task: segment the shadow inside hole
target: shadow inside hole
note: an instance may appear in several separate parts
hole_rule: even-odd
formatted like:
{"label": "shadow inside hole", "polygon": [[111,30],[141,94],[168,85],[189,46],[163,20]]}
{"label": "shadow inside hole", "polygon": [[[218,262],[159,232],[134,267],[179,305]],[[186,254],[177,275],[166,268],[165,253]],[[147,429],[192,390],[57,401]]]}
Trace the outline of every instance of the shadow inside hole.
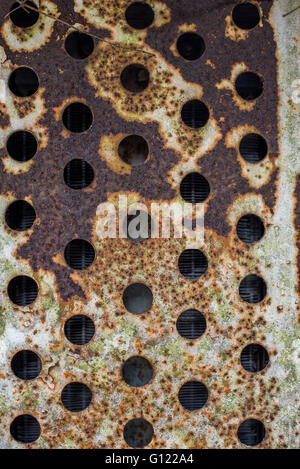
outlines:
{"label": "shadow inside hole", "polygon": [[142,314],[150,310],[152,306],[153,302],[153,296],[151,290],[145,285],[141,283],[133,283],[126,288],[123,294],[123,302],[126,309],[130,312],[134,314]]}
{"label": "shadow inside hole", "polygon": [[177,320],[176,325],[177,330],[180,335],[186,339],[193,340],[197,339],[205,332],[206,328],[206,320],[203,314],[197,310],[193,309],[189,309],[180,314]]}
{"label": "shadow inside hole", "polygon": [[5,215],[5,219],[7,224],[10,229],[17,231],[25,231],[31,228],[36,218],[36,214],[34,208],[27,202],[23,200],[18,200],[9,205],[6,211]]}
{"label": "shadow inside hole", "polygon": [[23,414],[16,417],[13,421],[10,426],[10,432],[13,438],[17,441],[23,443],[32,443],[37,440],[40,436],[41,430],[39,422],[30,414]]}
{"label": "shadow inside hole", "polygon": [[248,446],[255,446],[262,442],[265,437],[266,433],[265,428],[262,422],[258,420],[254,419],[248,419],[240,424],[237,435],[241,443]]}
{"label": "shadow inside hole", "polygon": [[269,361],[269,356],[267,351],[264,347],[259,344],[248,344],[243,350],[241,354],[241,363],[244,369],[249,372],[258,372],[264,369],[268,365]]}
{"label": "shadow inside hole", "polygon": [[70,132],[77,133],[81,133],[87,131],[91,127],[93,120],[93,115],[89,107],[83,103],[79,102],[73,102],[65,108],[63,113],[62,120],[64,125]]}
{"label": "shadow inside hole", "polygon": [[122,86],[127,90],[133,93],[143,92],[147,87],[149,83],[150,77],[149,70],[148,72],[147,68],[140,64],[131,64],[126,66],[122,72],[120,78]]}
{"label": "shadow inside hole", "polygon": [[252,3],[248,2],[247,3],[243,3],[235,6],[232,13],[232,18],[235,24],[240,28],[245,30],[249,30],[253,28],[259,24],[260,20],[260,15],[258,7]]}
{"label": "shadow inside hole", "polygon": [[65,260],[69,267],[76,270],[83,270],[89,267],[93,262],[95,258],[95,252],[93,247],[88,241],[81,239],[74,239],[68,243],[65,249],[64,254]]}
{"label": "shadow inside hole", "polygon": [[251,101],[257,98],[262,94],[263,90],[263,82],[261,78],[255,73],[251,72],[242,72],[237,78],[235,82],[235,87],[237,92],[244,100]]}
{"label": "shadow inside hole", "polygon": [[139,166],[145,162],[148,156],[149,152],[149,148],[147,143],[145,139],[138,135],[129,135],[122,140],[119,145],[118,150],[119,157],[127,164],[134,166]]}
{"label": "shadow inside hole", "polygon": [[154,19],[154,12],[150,5],[144,2],[134,2],[128,6],[125,13],[125,17],[127,22],[132,28],[140,30],[149,27],[153,23]]}
{"label": "shadow inside hole", "polygon": [[124,428],[123,435],[126,442],[130,447],[137,448],[142,448],[148,445],[151,441],[153,437],[154,433],[152,425],[146,420],[142,418],[137,418],[131,420],[127,422]]}
{"label": "shadow inside hole", "polygon": [[188,249],[183,251],[179,258],[178,262],[178,266],[181,273],[185,278],[191,279],[195,279],[200,277],[200,276],[204,275],[208,267],[208,262],[206,257],[201,250],[194,249]]}
{"label": "shadow inside hole", "polygon": [[138,387],[146,385],[152,379],[153,375],[153,369],[151,364],[146,358],[139,356],[135,356],[130,358],[123,364],[122,369],[122,375],[125,382],[129,385],[134,387]]}
{"label": "shadow inside hole", "polygon": [[178,52],[184,59],[191,61],[196,60],[202,56],[205,50],[205,45],[204,41],[201,36],[195,33],[191,32],[187,32],[178,37],[176,45]]}
{"label": "shadow inside hole", "polygon": [[77,31],[72,31],[67,37],[65,41],[65,50],[72,58],[80,60],[84,59],[91,55],[94,49],[94,43],[93,39],[90,35]]}
{"label": "shadow inside hole", "polygon": [[[38,20],[39,18],[39,12],[30,9],[26,9],[20,8],[16,11],[12,11],[13,10],[20,6],[19,2],[14,2],[10,10],[11,11],[10,15],[10,18],[14,25],[19,26],[17,27],[25,28],[33,26]],[[37,5],[31,1],[27,0],[24,5],[26,8],[26,5],[32,7],[37,8]]]}
{"label": "shadow inside hole", "polygon": [[64,328],[64,332],[67,339],[72,343],[76,345],[81,346],[86,344],[91,341],[95,333],[95,327],[93,321],[88,317],[84,315],[74,315],[66,321]]}
{"label": "shadow inside hole", "polygon": [[180,192],[181,196],[186,202],[195,203],[200,203],[205,201],[208,197],[210,193],[210,186],[206,178],[199,173],[195,172],[186,175],[183,179],[180,186]]}
{"label": "shadow inside hole", "polygon": [[14,355],[11,362],[11,367],[13,372],[19,379],[26,380],[31,380],[36,378],[40,373],[42,368],[42,364],[40,359],[37,354],[30,350],[21,350]]}
{"label": "shadow inside hole", "polygon": [[90,389],[84,384],[79,382],[73,382],[66,385],[63,390],[61,394],[61,400],[63,404],[66,409],[72,412],[79,412],[87,408],[90,404],[92,400],[92,393]]}
{"label": "shadow inside hole", "polygon": [[266,156],[268,152],[268,146],[266,141],[261,135],[254,133],[249,133],[243,137],[240,143],[239,148],[240,153],[244,160],[250,163],[257,163],[263,160]]}
{"label": "shadow inside hole", "polygon": [[191,411],[198,410],[202,408],[206,403],[208,399],[208,391],[205,385],[198,381],[189,381],[184,384],[180,389],[178,394],[178,398],[181,404],[186,410]]}
{"label": "shadow inside hole", "polygon": [[240,284],[239,289],[239,293],[242,300],[248,303],[253,303],[253,304],[261,302],[265,298],[267,291],[266,283],[262,278],[254,274],[250,274],[243,279]]}
{"label": "shadow inside hole", "polygon": [[25,306],[29,305],[33,303],[37,297],[38,293],[38,287],[36,282],[30,277],[22,275],[13,278],[9,283],[7,289],[8,295],[11,301],[18,306]]}
{"label": "shadow inside hole", "polygon": [[35,72],[31,68],[25,67],[19,67],[14,70],[10,75],[8,82],[9,90],[15,95],[19,97],[27,97],[31,96],[38,90],[39,86],[39,81],[37,76]]}
{"label": "shadow inside hole", "polygon": [[75,190],[83,189],[89,186],[93,182],[94,178],[94,173],[93,169],[89,163],[84,160],[80,159],[73,159],[65,165],[64,174],[64,180],[67,185],[71,188]]}
{"label": "shadow inside hole", "polygon": [[28,161],[33,158],[37,151],[37,140],[31,132],[21,130],[11,134],[7,141],[6,147],[9,155],[15,160],[20,162],[24,162]]}
{"label": "shadow inside hole", "polygon": [[259,241],[263,237],[265,230],[264,225],[261,219],[257,216],[253,214],[248,214],[241,217],[238,222],[237,227],[237,234],[240,240],[246,243],[253,243]]}
{"label": "shadow inside hole", "polygon": [[205,126],[209,119],[209,110],[205,104],[199,100],[190,100],[183,105],[181,112],[181,117],[183,122],[188,126],[194,129],[197,129]]}

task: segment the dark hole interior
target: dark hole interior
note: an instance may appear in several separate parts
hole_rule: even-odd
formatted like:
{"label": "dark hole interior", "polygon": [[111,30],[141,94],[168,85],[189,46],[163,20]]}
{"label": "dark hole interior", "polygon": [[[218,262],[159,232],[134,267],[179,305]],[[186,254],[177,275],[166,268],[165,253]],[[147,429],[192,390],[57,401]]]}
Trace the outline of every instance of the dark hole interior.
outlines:
{"label": "dark hole interior", "polygon": [[141,283],[135,283],[128,286],[125,290],[123,294],[123,302],[126,309],[130,312],[134,314],[142,314],[146,312],[151,309],[153,301],[153,296],[151,290],[145,285]]}
{"label": "dark hole interior", "polygon": [[178,317],[176,325],[178,333],[183,337],[190,340],[194,340],[198,338],[205,332],[206,328],[206,320],[203,314],[197,310],[193,309],[189,309],[180,314],[180,316]]}
{"label": "dark hole interior", "polygon": [[141,210],[137,210],[135,215],[130,215],[128,213],[125,223],[125,228],[127,236],[131,241],[140,242],[151,237],[152,218],[149,214]]}
{"label": "dark hole interior", "polygon": [[202,408],[206,404],[208,397],[208,391],[205,385],[198,381],[189,381],[183,385],[180,389],[178,394],[178,398],[181,404],[186,410],[191,411],[198,410]]}
{"label": "dark hole interior", "polygon": [[84,160],[80,159],[73,159],[65,165],[64,174],[64,180],[67,185],[71,188],[76,190],[83,189],[89,186],[93,182],[94,178],[94,173],[93,169],[89,163]]}
{"label": "dark hole interior", "polygon": [[181,117],[183,122],[188,126],[192,128],[197,129],[205,126],[209,119],[209,111],[207,107],[204,103],[199,100],[190,100],[183,105],[181,112]]}
{"label": "dark hole interior", "polygon": [[91,127],[93,120],[93,116],[91,111],[89,107],[83,103],[79,102],[74,102],[67,106],[64,110],[62,118],[64,126],[70,131],[76,133],[81,133],[87,131]]}
{"label": "dark hole interior", "polygon": [[95,327],[93,321],[88,317],[84,315],[74,315],[66,321],[64,328],[64,332],[67,339],[72,343],[79,346],[87,344],[93,337],[95,332]]}
{"label": "dark hole interior", "polygon": [[263,88],[263,84],[262,80],[256,73],[250,72],[245,72],[240,74],[237,78],[235,82],[235,87],[238,94],[244,99],[248,101],[253,100],[257,98],[262,94]]}
{"label": "dark hole interior", "polygon": [[248,344],[243,350],[241,354],[241,363],[244,369],[249,372],[258,372],[264,369],[268,365],[269,361],[269,356],[267,351],[264,347],[259,344]]}
{"label": "dark hole interior", "polygon": [[205,50],[205,45],[204,41],[201,36],[195,33],[191,32],[187,32],[178,37],[177,44],[177,49],[179,53],[184,59],[192,61],[196,60],[202,56]]}
{"label": "dark hole interior", "polygon": [[20,162],[24,162],[28,161],[33,158],[37,151],[37,140],[31,132],[21,130],[11,134],[7,141],[6,147],[9,154],[13,159]]}
{"label": "dark hole interior", "polygon": [[237,234],[240,240],[246,243],[251,243],[259,241],[263,237],[265,230],[264,225],[261,219],[257,216],[253,214],[248,214],[241,217],[238,222],[237,227]]}
{"label": "dark hole interior", "polygon": [[122,375],[125,382],[129,385],[134,387],[138,387],[146,385],[152,378],[153,374],[153,369],[151,364],[145,357],[135,356],[130,358],[123,364],[122,369]]}
{"label": "dark hole interior", "polygon": [[65,249],[64,254],[66,262],[72,269],[78,270],[82,270],[88,268],[93,262],[95,258],[95,252],[93,247],[88,241],[81,239],[75,239],[68,243]]}
{"label": "dark hole interior", "polygon": [[232,17],[234,22],[239,28],[247,30],[253,28],[259,24],[260,18],[260,14],[257,6],[249,2],[243,3],[235,6],[232,13]]}
{"label": "dark hole interior", "polygon": [[122,86],[127,90],[131,92],[136,93],[144,91],[147,87],[149,83],[150,78],[149,71],[143,65],[139,64],[131,64],[126,66],[122,72],[120,78]]}
{"label": "dark hole interior", "polygon": [[239,289],[239,293],[242,300],[249,303],[258,303],[265,298],[267,292],[267,288],[264,280],[260,277],[254,274],[250,274],[243,279],[240,284]]}
{"label": "dark hole interior", "polygon": [[27,202],[23,200],[18,200],[9,205],[6,211],[5,215],[5,219],[8,226],[13,230],[19,231],[23,231],[27,230],[31,228],[36,218],[36,214],[34,208]]}
{"label": "dark hole interior", "polygon": [[260,135],[255,133],[246,134],[242,139],[240,143],[239,150],[241,155],[247,162],[254,163],[260,162],[262,160],[266,157],[268,150],[268,146],[266,140]]}
{"label": "dark hole interior", "polygon": [[14,355],[11,362],[11,367],[14,374],[19,378],[23,380],[31,380],[36,378],[40,374],[42,366],[40,358],[37,354],[30,350],[21,350]]}
{"label": "dark hole interior", "polygon": [[24,443],[32,443],[38,439],[40,435],[41,431],[40,425],[36,419],[32,415],[28,414],[22,414],[14,419],[10,426],[10,432],[12,436],[16,441]]}
{"label": "dark hole interior", "polygon": [[183,179],[180,186],[180,193],[182,198],[186,201],[192,203],[197,203],[204,202],[210,194],[210,187],[208,181],[200,173],[194,172],[186,175]]}
{"label": "dark hole interior", "polygon": [[94,43],[93,39],[90,35],[76,31],[72,31],[67,37],[65,41],[65,48],[67,52],[72,58],[77,59],[84,59],[91,55],[94,49]]}
{"label": "dark hole interior", "polygon": [[31,68],[25,67],[19,67],[14,70],[11,74],[8,81],[9,88],[12,93],[19,97],[28,97],[34,94],[38,90],[39,86],[39,81],[37,76],[35,72]]}
{"label": "dark hole interior", "polygon": [[255,446],[259,444],[265,437],[266,431],[265,433],[265,428],[262,422],[258,420],[254,419],[247,419],[240,425],[237,434],[240,441],[244,444],[248,446]]}
{"label": "dark hole interior", "polygon": [[132,420],[131,420],[125,425],[123,433],[125,441],[130,447],[137,448],[142,448],[146,446],[150,443],[152,439],[154,434],[152,425],[146,420],[142,418],[137,418]]}
{"label": "dark hole interior", "polygon": [[61,400],[63,404],[66,409],[72,412],[79,412],[85,409],[90,405],[92,398],[92,393],[90,389],[84,384],[79,382],[73,382],[66,385],[63,390],[61,394]]}
{"label": "dark hole interior", "polygon": [[183,276],[189,279],[195,279],[203,275],[206,271],[208,267],[208,262],[206,256],[200,250],[194,249],[188,249],[183,251],[179,258],[178,265],[180,271]]}
{"label": "dark hole interior", "polygon": [[8,295],[11,301],[15,304],[19,306],[26,306],[34,302],[38,294],[38,287],[36,282],[32,278],[27,276],[22,275],[13,278],[9,283],[7,289]]}
{"label": "dark hole interior", "polygon": [[134,2],[126,9],[125,16],[127,23],[132,27],[136,29],[144,29],[148,27],[153,23],[154,17],[154,13],[151,7],[147,3],[143,2]]}
{"label": "dark hole interior", "polygon": [[144,163],[148,156],[149,152],[149,148],[147,143],[145,139],[138,135],[129,135],[122,140],[119,145],[118,149],[118,153],[121,159],[127,164],[134,166],[138,166]]}
{"label": "dark hole interior", "polygon": [[[27,9],[25,10],[21,8],[19,8],[19,9],[11,13],[10,14],[10,18],[13,23],[17,26],[23,28],[31,27],[32,26],[38,21],[39,17],[39,13],[33,10]],[[36,6],[33,2],[27,0],[24,5],[26,8],[26,5],[32,7],[37,8],[37,4]],[[19,2],[14,2],[10,10],[11,11],[18,7],[20,5]]]}

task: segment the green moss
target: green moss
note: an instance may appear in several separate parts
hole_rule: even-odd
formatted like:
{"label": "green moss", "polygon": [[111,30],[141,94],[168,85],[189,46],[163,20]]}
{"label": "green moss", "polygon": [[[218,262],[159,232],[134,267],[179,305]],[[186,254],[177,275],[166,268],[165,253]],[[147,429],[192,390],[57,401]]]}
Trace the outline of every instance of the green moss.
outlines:
{"label": "green moss", "polygon": [[0,307],[0,336],[2,336],[4,334],[6,326],[5,309],[2,307]]}
{"label": "green moss", "polygon": [[7,401],[6,397],[2,395],[0,395],[0,413],[3,415],[7,415],[8,413],[8,408],[6,403]]}

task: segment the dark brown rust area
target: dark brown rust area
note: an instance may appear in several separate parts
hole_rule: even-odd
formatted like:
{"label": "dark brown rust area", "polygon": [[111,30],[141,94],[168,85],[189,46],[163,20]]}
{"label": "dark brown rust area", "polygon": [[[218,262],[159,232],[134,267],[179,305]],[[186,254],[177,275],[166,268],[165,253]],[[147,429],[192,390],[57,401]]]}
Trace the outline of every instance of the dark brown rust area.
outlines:
{"label": "dark brown rust area", "polygon": [[[34,164],[27,173],[20,175],[7,174],[2,167],[0,183],[4,194],[10,190],[18,199],[30,195],[40,221],[27,243],[19,249],[18,255],[28,260],[35,271],[41,268],[52,271],[56,274],[58,290],[64,301],[74,295],[84,296],[84,291],[70,279],[71,270],[55,263],[52,258],[63,252],[65,245],[76,236],[90,240],[97,205],[106,200],[108,193],[123,191],[137,192],[146,199],[172,199],[176,193],[166,181],[168,173],[178,160],[174,152],[166,149],[155,123],[144,124],[122,120],[114,110],[111,103],[95,97],[95,90],[89,85],[85,69],[86,61],[75,61],[64,52],[62,39],[68,28],[56,22],[50,42],[39,50],[24,54],[11,52],[2,39],[0,43],[4,46],[8,59],[15,64],[25,64],[34,69],[38,74],[47,111],[41,123],[49,129],[49,141],[47,147],[36,155]],[[253,125],[267,137],[271,156],[276,157],[278,152],[277,135],[277,95],[275,47],[272,28],[266,20],[271,6],[267,1],[260,2],[264,12],[264,26],[251,31],[247,40],[236,42],[225,37],[225,17],[230,14],[234,2],[205,0],[185,1],[168,0],[164,2],[171,8],[171,22],[163,27],[149,29],[146,41],[152,48],[160,52],[167,61],[179,69],[185,80],[201,84],[204,90],[203,100],[211,109],[223,132],[223,138],[216,148],[199,161],[202,172],[212,183],[212,196],[206,218],[206,226],[223,235],[229,232],[229,228],[225,221],[226,211],[236,197],[251,190],[246,180],[242,177],[235,151],[227,148],[224,140],[227,132],[236,126],[246,124]],[[148,141],[151,157],[144,165],[134,168],[130,175],[119,175],[111,171],[98,155],[100,137],[117,133],[140,134]],[[260,73],[264,79],[264,92],[251,112],[241,110],[234,104],[231,92],[217,89],[215,85],[223,79],[230,78],[232,65],[243,61],[253,71]],[[62,122],[55,120],[53,108],[60,106],[65,99],[75,97],[85,100],[93,111],[94,121],[92,128],[84,134],[72,134],[66,139],[61,134],[64,128]],[[192,63],[173,55],[170,48],[179,34],[178,27],[185,23],[190,24],[195,23],[206,44],[206,53],[198,60]],[[71,158],[84,158],[94,167],[96,183],[92,190],[72,191],[63,182],[63,169]],[[71,23],[84,23],[83,17],[73,12],[73,2],[56,2],[62,18]],[[275,205],[275,172],[268,183],[261,191],[270,209]],[[10,9],[11,1],[5,0],[0,5],[0,12],[2,16]],[[89,26],[91,32],[109,37],[109,32]],[[209,59],[214,64],[215,68],[205,62]],[[7,151],[1,150],[0,156],[5,156]]]}
{"label": "dark brown rust area", "polygon": [[297,177],[294,196],[295,198],[295,216],[294,218],[295,230],[297,234],[296,241],[297,251],[297,259],[298,281],[298,292],[300,292],[300,175],[297,176]]}

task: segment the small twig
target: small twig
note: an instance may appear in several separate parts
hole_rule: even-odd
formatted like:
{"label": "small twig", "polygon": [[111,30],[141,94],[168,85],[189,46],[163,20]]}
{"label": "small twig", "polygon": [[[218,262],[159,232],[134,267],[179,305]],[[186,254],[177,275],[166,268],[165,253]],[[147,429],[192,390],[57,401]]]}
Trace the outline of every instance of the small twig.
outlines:
{"label": "small twig", "polygon": [[300,8],[300,4],[299,6],[290,11],[283,15],[283,17],[285,17],[291,14],[292,13],[293,13],[299,9]]}
{"label": "small twig", "polygon": [[[112,41],[108,40],[104,38],[88,32],[84,33],[100,41],[105,42],[111,45],[112,46],[121,48],[146,54],[150,56],[156,55],[152,53],[141,49],[134,48],[130,46],[126,46],[122,44],[116,43]],[[65,21],[55,17],[49,14],[44,12],[39,8],[32,7],[31,5],[26,5],[26,8],[35,11],[44,15],[55,21],[56,21],[62,24],[78,31],[81,33],[83,32],[80,28],[76,27]],[[17,10],[21,8],[25,10],[24,5],[26,1],[27,0],[18,0],[20,4],[19,6],[5,15],[4,18],[7,18],[12,12]]]}

